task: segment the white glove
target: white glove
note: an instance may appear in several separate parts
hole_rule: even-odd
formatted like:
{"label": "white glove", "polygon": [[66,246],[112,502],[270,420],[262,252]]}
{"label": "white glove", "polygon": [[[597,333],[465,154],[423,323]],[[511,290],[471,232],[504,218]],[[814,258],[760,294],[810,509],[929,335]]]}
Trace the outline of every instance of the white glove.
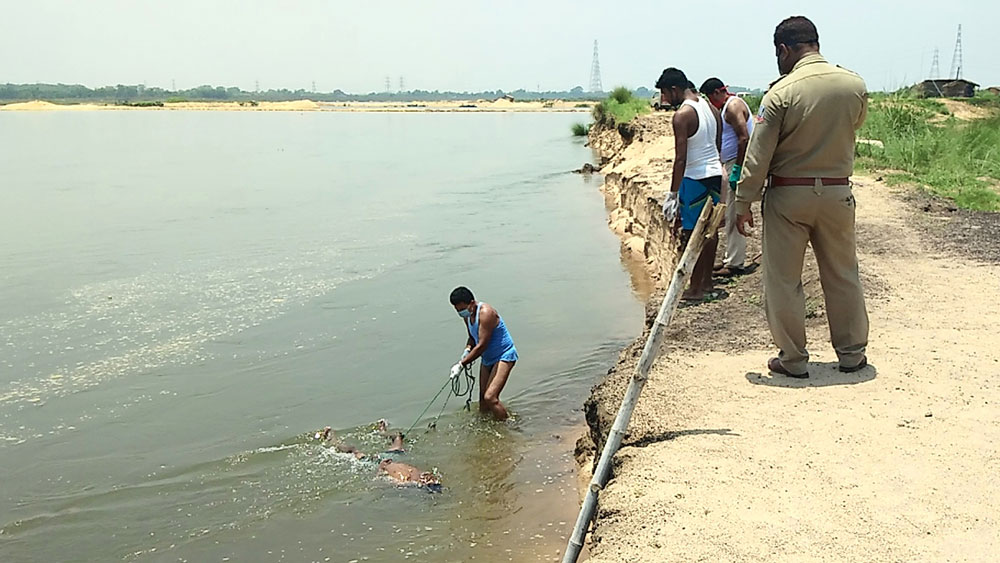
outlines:
{"label": "white glove", "polygon": [[471,351],[471,349],[466,348],[463,352],[460,359],[464,360],[470,353]]}
{"label": "white glove", "polygon": [[672,223],[676,220],[680,207],[679,196],[678,192],[671,191],[667,193],[666,199],[662,206],[665,218],[668,224]]}
{"label": "white glove", "polygon": [[461,363],[456,363],[451,369],[450,378],[453,379],[459,376],[463,370],[463,367]]}

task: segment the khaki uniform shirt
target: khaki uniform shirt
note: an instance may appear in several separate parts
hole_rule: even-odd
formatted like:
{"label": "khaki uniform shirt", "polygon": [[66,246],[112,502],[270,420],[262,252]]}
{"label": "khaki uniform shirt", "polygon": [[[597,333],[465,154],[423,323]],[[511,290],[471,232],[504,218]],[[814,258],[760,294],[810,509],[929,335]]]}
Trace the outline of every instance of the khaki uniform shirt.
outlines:
{"label": "khaki uniform shirt", "polygon": [[867,93],[865,83],[859,75],[829,63],[818,52],[805,56],[793,67],[792,71],[777,81],[763,98],[749,142],[742,174],[736,192],[736,213],[748,214],[751,202],[760,201],[767,175],[809,178],[834,178],[851,176],[853,171],[855,132],[863,123],[867,114]]}

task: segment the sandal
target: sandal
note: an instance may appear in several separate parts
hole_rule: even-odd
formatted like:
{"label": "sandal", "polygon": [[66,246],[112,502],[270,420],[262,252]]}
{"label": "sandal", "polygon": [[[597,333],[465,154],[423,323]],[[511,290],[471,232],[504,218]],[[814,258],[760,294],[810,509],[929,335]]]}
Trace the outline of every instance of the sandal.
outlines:
{"label": "sandal", "polygon": [[809,377],[808,372],[800,374],[794,374],[787,370],[782,364],[779,358],[775,357],[770,359],[767,364],[768,369],[772,372],[789,377],[799,379],[805,379]]}

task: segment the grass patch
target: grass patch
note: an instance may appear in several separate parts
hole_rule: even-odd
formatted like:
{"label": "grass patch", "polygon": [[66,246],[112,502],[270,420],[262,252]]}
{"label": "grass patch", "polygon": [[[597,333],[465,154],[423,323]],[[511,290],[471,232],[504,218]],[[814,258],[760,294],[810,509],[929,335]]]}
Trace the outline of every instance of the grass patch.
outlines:
{"label": "grass patch", "polygon": [[964,99],[962,100],[971,105],[991,109],[1000,112],[1000,96],[992,93],[986,90],[981,90],[972,98]]}
{"label": "grass patch", "polygon": [[582,123],[574,123],[571,127],[572,135],[579,137],[586,136],[589,134],[590,126]]}
{"label": "grass patch", "polygon": [[942,103],[932,100],[920,100],[896,96],[872,97],[867,120],[859,133],[859,138],[881,140],[884,144],[884,148],[858,144],[856,149],[859,167],[902,171],[906,174],[893,174],[895,181],[911,179],[935,194],[953,200],[957,206],[973,210],[1000,211],[1000,113],[984,119],[963,122],[951,117],[941,118],[947,111]]}
{"label": "grass patch", "polygon": [[893,172],[885,175],[884,179],[887,185],[892,187],[904,185],[911,185],[919,180],[912,174],[904,172]]}
{"label": "grass patch", "polygon": [[614,89],[607,98],[594,106],[592,113],[595,123],[607,126],[614,126],[632,121],[636,117],[650,112],[652,108],[648,100],[636,97],[628,88],[620,86]]}

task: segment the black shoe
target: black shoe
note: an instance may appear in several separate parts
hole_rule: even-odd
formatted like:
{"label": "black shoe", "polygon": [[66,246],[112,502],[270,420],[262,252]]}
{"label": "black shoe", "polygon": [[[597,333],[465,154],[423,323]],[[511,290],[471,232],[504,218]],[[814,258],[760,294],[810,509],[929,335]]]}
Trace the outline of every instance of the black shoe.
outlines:
{"label": "black shoe", "polygon": [[853,373],[861,370],[868,366],[867,356],[863,356],[862,360],[855,366],[851,367],[839,366],[838,368],[840,372],[845,373]]}

